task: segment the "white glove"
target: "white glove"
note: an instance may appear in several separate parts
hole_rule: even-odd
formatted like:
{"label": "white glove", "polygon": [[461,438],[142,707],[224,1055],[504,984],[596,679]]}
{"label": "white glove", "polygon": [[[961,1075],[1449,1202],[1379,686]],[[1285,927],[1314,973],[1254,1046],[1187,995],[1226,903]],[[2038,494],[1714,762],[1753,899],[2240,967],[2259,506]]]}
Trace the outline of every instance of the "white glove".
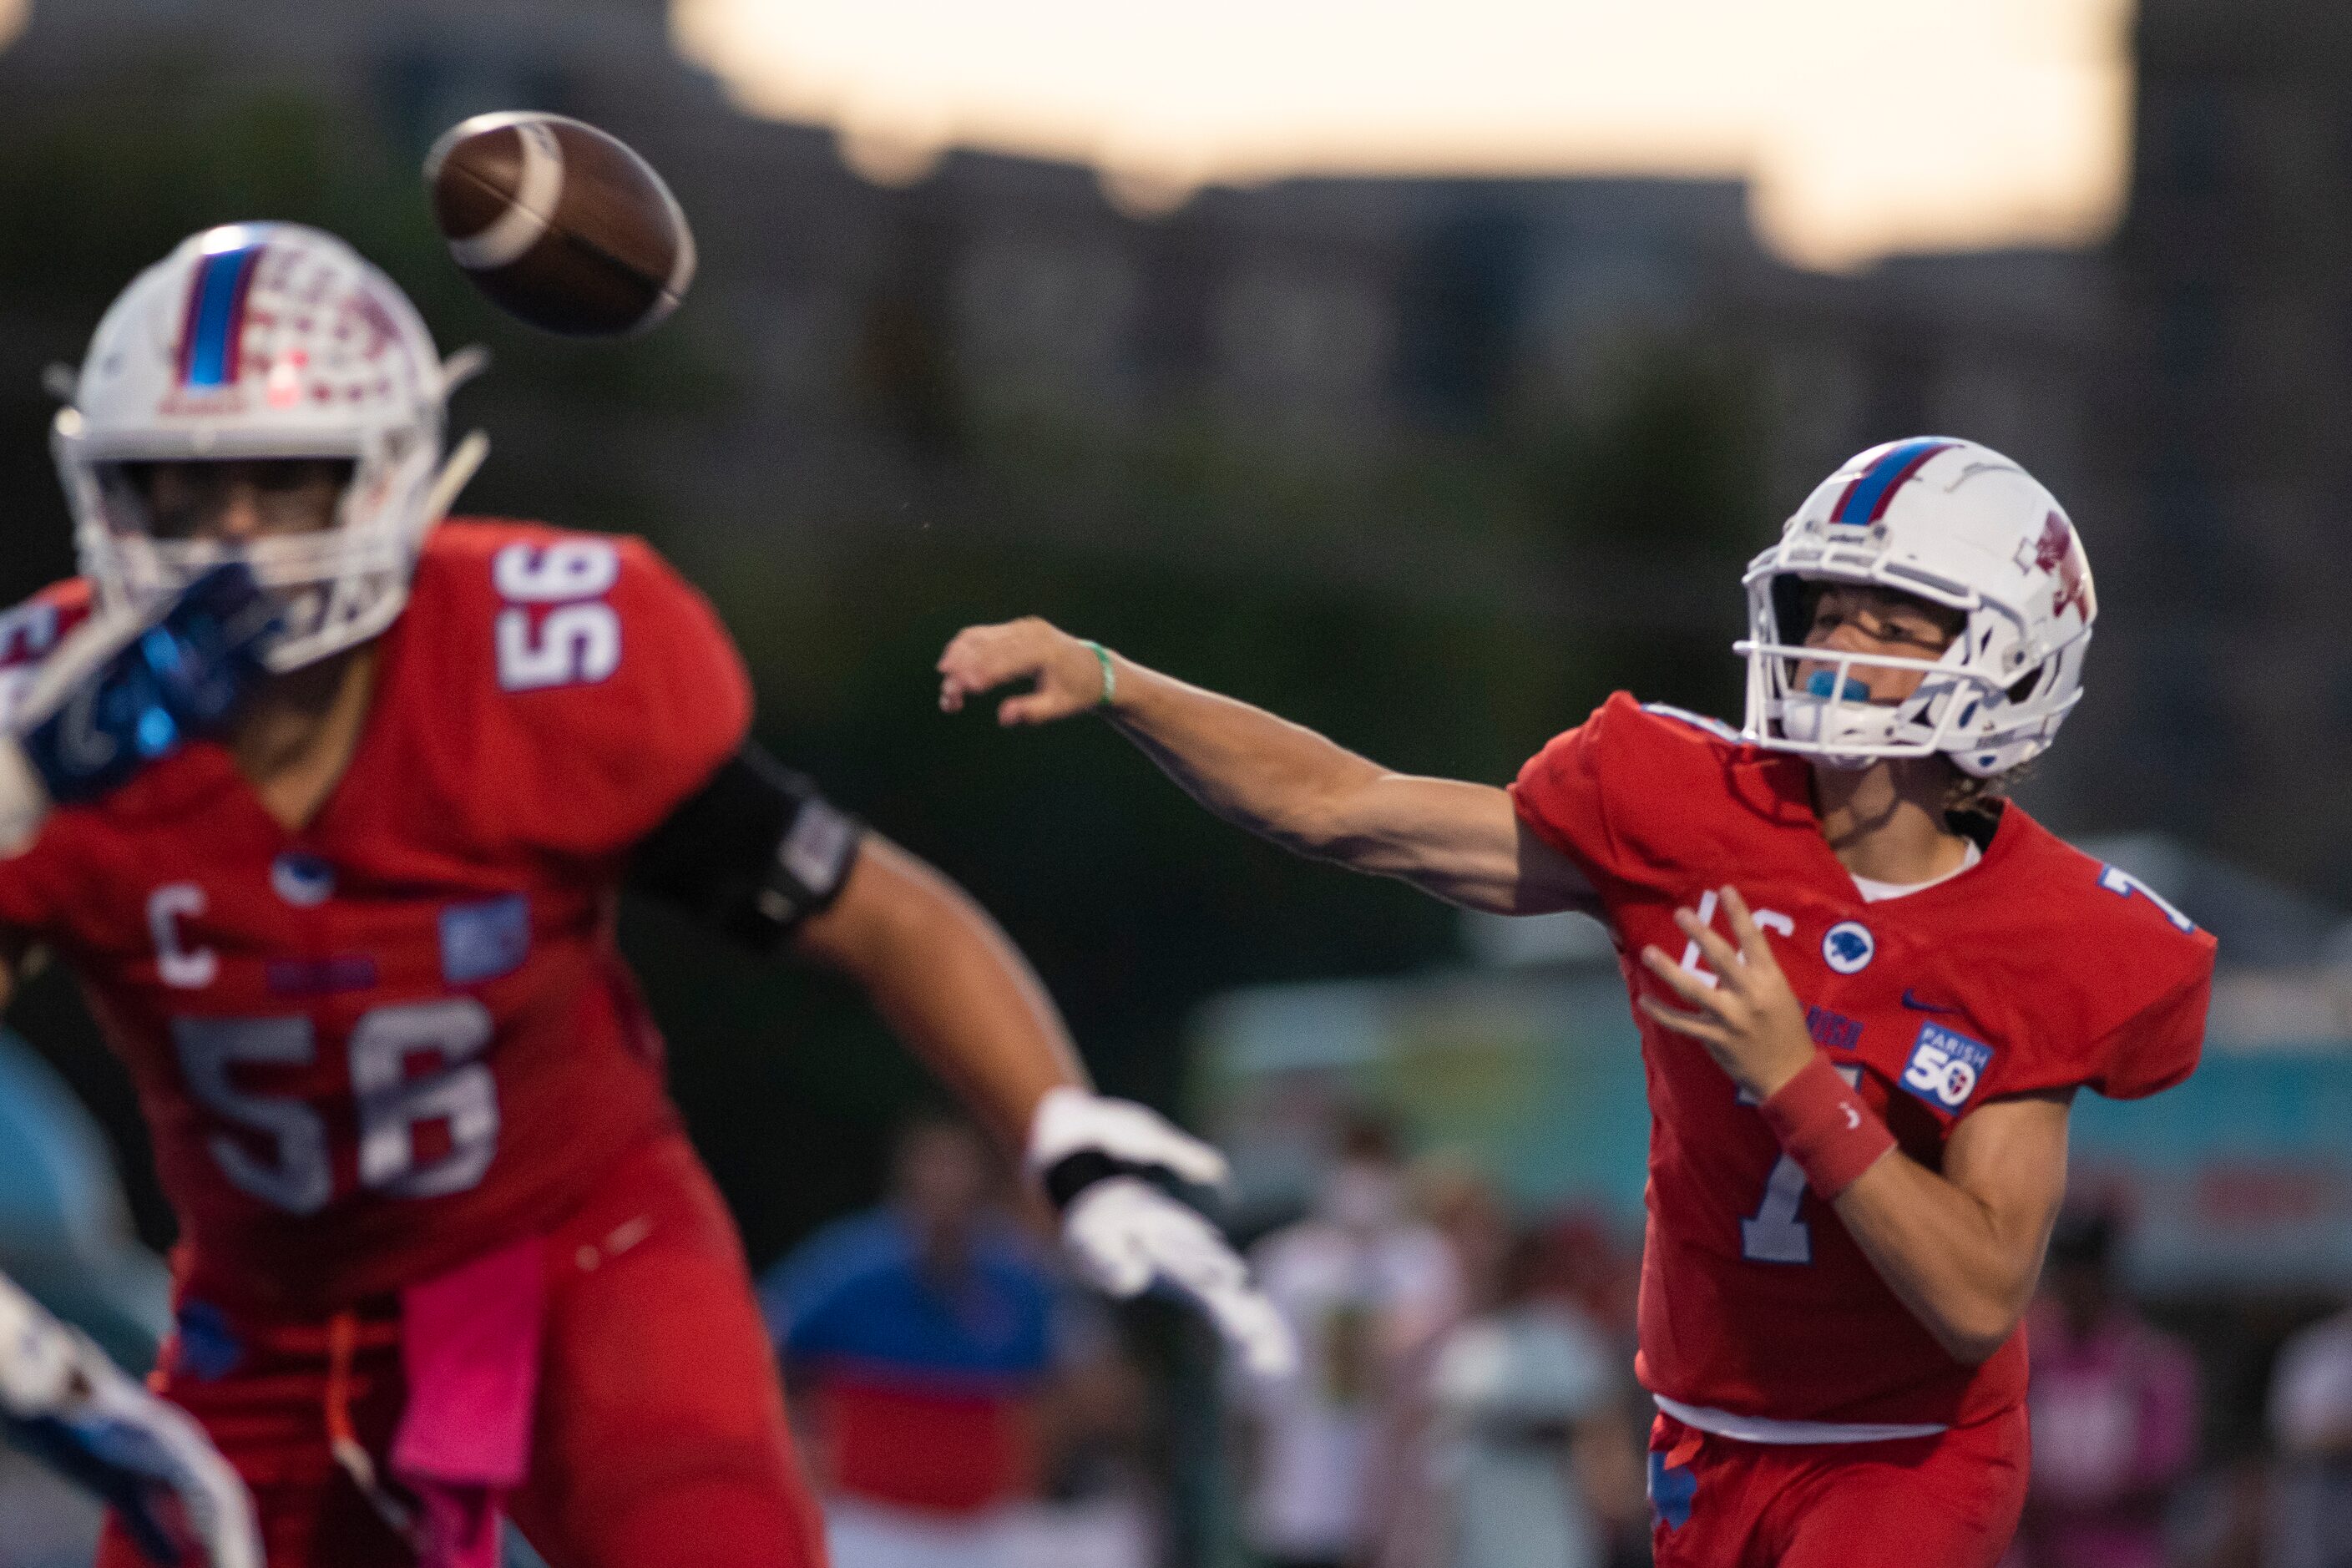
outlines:
{"label": "white glove", "polygon": [[1257,1376],[1276,1378],[1293,1371],[1298,1358],[1294,1335],[1274,1306],[1250,1281],[1245,1263],[1201,1214],[1141,1179],[1139,1173],[1161,1169],[1196,1184],[1223,1185],[1230,1173],[1224,1156],[1141,1105],[1102,1098],[1071,1086],[1048,1091],[1033,1120],[1026,1167],[1061,1211],[1064,1247],[1084,1279],[1113,1297],[1129,1298],[1162,1280],[1195,1299]]}
{"label": "white glove", "polygon": [[213,1568],[264,1568],[253,1501],[240,1479],[189,1416],[122,1373],[86,1337],[60,1323],[6,1279],[0,1276],[0,1421],[12,1437],[112,1502],[127,1531],[148,1556],[163,1563],[180,1563],[185,1556],[168,1501],[176,1499],[178,1518]]}

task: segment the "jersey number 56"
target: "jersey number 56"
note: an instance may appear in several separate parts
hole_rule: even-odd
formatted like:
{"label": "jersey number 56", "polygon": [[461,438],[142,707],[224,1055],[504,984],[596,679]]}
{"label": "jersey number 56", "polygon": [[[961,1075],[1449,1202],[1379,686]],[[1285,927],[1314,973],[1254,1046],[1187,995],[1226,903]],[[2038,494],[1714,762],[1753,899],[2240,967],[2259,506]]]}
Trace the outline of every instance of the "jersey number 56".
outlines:
{"label": "jersey number 56", "polygon": [[498,679],[502,690],[514,691],[602,682],[617,669],[622,651],[621,626],[614,610],[602,598],[616,583],[620,565],[613,546],[593,540],[572,540],[543,545],[515,543],[499,551],[492,563],[492,584],[507,603],[494,621]]}
{"label": "jersey number 56", "polygon": [[[349,1070],[359,1130],[357,1173],[361,1188],[391,1197],[423,1198],[464,1192],[480,1181],[491,1163],[500,1124],[495,1079],[479,1056],[490,1042],[494,1027],[487,1008],[468,996],[380,1006],[361,1016],[347,1038]],[[225,1132],[209,1139],[208,1149],[229,1182],[250,1195],[299,1215],[320,1212],[334,1195],[328,1130],[320,1113],[302,1100],[257,1096],[238,1088],[231,1077],[235,1066],[304,1068],[317,1059],[318,1037],[307,1016],[258,1018],[175,1018],[171,1026],[188,1090],[207,1110],[275,1145],[268,1158],[257,1155],[246,1140]],[[436,1121],[447,1128],[447,1150],[419,1163],[417,1129]],[[418,1057],[438,1058],[434,1070],[412,1079],[408,1064]]]}

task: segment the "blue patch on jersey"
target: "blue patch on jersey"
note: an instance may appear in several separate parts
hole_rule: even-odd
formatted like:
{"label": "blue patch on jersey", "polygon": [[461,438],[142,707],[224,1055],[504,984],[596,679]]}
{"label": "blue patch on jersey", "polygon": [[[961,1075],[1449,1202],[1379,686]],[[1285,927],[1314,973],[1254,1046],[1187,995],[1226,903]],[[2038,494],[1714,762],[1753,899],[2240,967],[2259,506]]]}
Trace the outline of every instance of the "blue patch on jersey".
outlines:
{"label": "blue patch on jersey", "polygon": [[1858,1020],[1820,1005],[1809,1005],[1806,1014],[1808,1031],[1816,1044],[1825,1048],[1849,1050],[1858,1048],[1862,1027]]}
{"label": "blue patch on jersey", "polygon": [[528,956],[530,942],[529,906],[526,896],[516,894],[481,902],[449,906],[441,912],[439,923],[442,970],[446,984],[465,985],[496,978],[517,970]]}
{"label": "blue patch on jersey", "polygon": [[1665,1453],[1652,1450],[1648,1455],[1648,1498],[1657,1519],[1669,1530],[1676,1529],[1688,1522],[1695,1500],[1696,1487],[1696,1471],[1687,1466],[1669,1466]]}
{"label": "blue patch on jersey", "polygon": [[1844,921],[1831,927],[1824,936],[1822,946],[1824,962],[1837,973],[1850,975],[1867,966],[1874,955],[1874,939],[1866,927],[1855,921]]}
{"label": "blue patch on jersey", "polygon": [[319,857],[300,850],[287,850],[273,859],[270,874],[272,888],[284,901],[296,907],[310,908],[322,903],[334,891],[335,877],[331,866]]}
{"label": "blue patch on jersey", "polygon": [[1898,1081],[1905,1089],[1946,1112],[1956,1112],[1965,1105],[1978,1088],[1993,1056],[1993,1048],[1932,1022],[1923,1025],[1909,1060]]}
{"label": "blue patch on jersey", "polygon": [[243,1348],[223,1311],[208,1303],[192,1300],[182,1303],[175,1316],[175,1372],[185,1372],[203,1381],[215,1381],[232,1372],[242,1359]]}

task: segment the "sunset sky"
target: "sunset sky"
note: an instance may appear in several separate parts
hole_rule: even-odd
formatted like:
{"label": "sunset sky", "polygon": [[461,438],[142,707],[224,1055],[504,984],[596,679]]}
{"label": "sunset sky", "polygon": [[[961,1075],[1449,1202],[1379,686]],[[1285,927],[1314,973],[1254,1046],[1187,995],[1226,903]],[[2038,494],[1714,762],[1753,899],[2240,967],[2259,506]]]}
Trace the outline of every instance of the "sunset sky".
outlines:
{"label": "sunset sky", "polygon": [[[1299,173],[1735,174],[1751,180],[1759,233],[1780,255],[1808,267],[1847,268],[1895,250],[2082,241],[2103,234],[2120,210],[2127,154],[2131,0],[670,0],[680,52],[717,71],[749,110],[838,127],[853,165],[883,179],[913,176],[948,146],[969,146],[1096,163],[1138,205],[1167,205],[1203,182],[1246,182]],[[0,43],[20,26],[27,0],[0,0]]]}
{"label": "sunset sky", "polygon": [[914,173],[940,147],[964,145],[1083,161],[1171,196],[1189,185],[1312,172],[1744,174],[1754,182],[1756,222],[1769,245],[1806,266],[1847,267],[1891,250],[2079,240],[2103,233],[2119,208],[2126,152],[2130,0],[1187,0],[1182,5],[1076,0],[673,0],[681,50],[719,72],[747,109],[841,127],[854,161],[878,174]]}

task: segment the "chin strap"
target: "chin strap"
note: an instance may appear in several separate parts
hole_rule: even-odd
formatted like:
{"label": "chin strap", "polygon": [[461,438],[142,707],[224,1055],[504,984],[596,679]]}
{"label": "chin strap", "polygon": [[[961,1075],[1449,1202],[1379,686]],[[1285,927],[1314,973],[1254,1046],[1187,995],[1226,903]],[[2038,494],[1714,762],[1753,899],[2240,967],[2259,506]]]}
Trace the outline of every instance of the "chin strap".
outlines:
{"label": "chin strap", "polygon": [[442,521],[458,495],[485,461],[491,447],[486,433],[477,430],[468,433],[446,458],[428,490],[420,536]]}

